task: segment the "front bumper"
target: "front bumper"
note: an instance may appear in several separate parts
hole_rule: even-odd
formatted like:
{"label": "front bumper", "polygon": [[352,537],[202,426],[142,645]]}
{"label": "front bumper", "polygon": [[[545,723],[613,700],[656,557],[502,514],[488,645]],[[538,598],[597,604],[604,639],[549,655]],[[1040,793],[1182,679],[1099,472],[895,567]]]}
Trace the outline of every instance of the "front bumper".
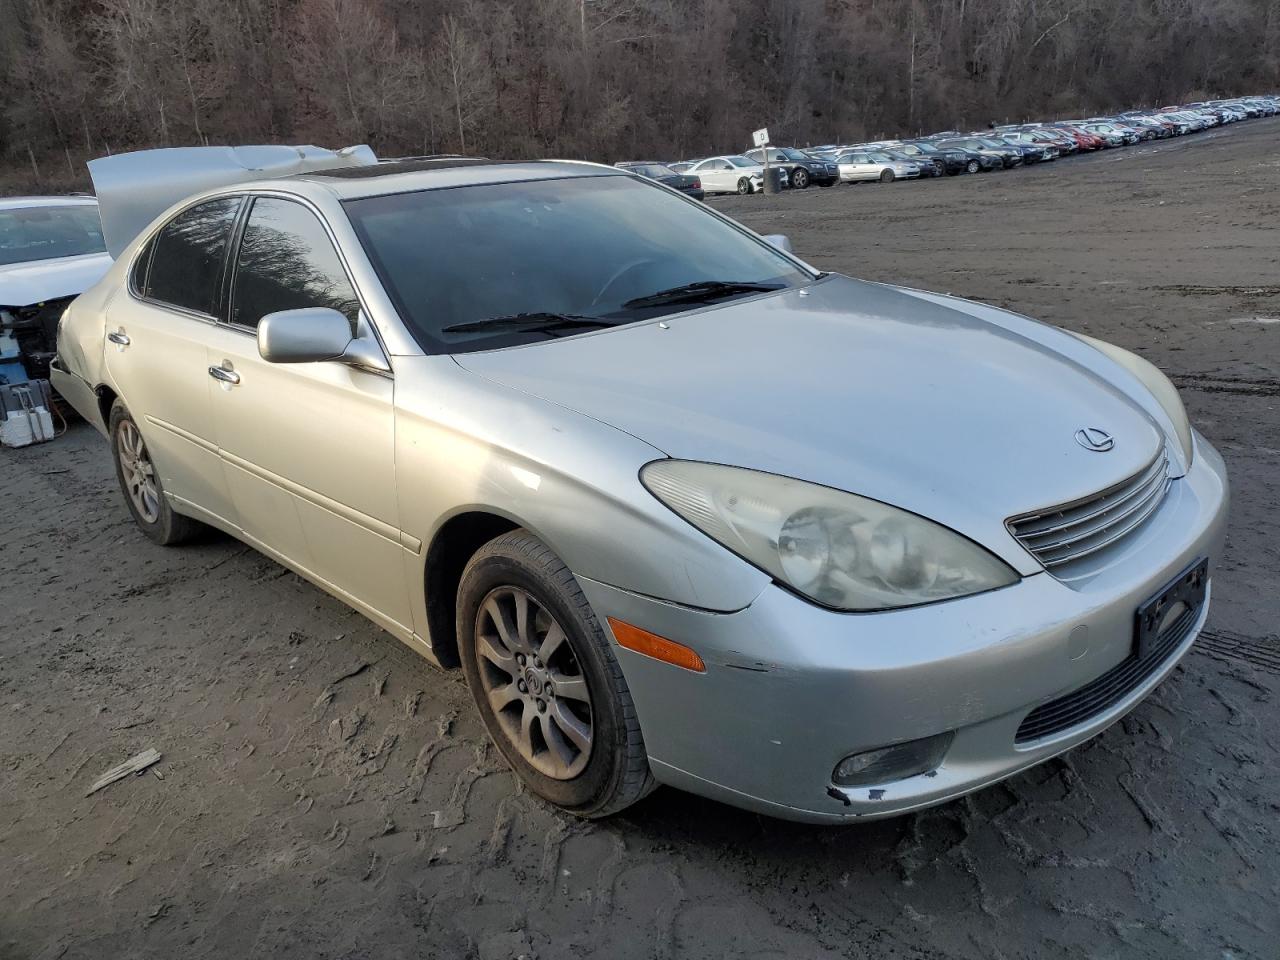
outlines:
{"label": "front bumper", "polygon": [[[1224,538],[1228,494],[1223,460],[1200,437],[1193,470],[1175,483],[1159,509],[1126,543],[1117,562],[1082,585],[1069,586],[1047,574],[1031,575],[1012,587],[960,600],[880,614],[839,614],[819,608],[772,584],[748,608],[732,613],[709,613],[656,600],[578,577],[599,619],[618,618],[694,648],[706,663],[706,673],[693,673],[620,647],[617,652],[636,706],[654,775],[664,783],[784,819],[837,823],[892,815],[948,801],[1035,765],[1100,733],[1136,705],[1171,672],[1193,643],[1207,615],[1207,598],[1185,640],[1127,696],[1075,726],[1031,743],[1015,744],[1015,732],[1030,710],[1096,679],[1126,659],[1132,649],[1136,609],[1193,560],[1208,555],[1212,570]],[[940,766],[929,773],[866,787],[836,788],[830,780],[834,766],[849,754],[954,730],[956,734]]]}

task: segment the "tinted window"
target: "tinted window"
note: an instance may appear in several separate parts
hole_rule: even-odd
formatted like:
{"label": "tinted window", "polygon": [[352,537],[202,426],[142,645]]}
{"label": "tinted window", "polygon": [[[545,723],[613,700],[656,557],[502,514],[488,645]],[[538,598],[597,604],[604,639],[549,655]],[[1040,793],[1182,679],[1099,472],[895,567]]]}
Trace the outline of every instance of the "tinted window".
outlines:
{"label": "tinted window", "polygon": [[328,235],[317,217],[301,204],[276,198],[259,198],[254,201],[244,232],[238,256],[233,292],[232,323],[255,328],[264,315],[277,311],[309,307],[329,307],[343,313],[353,323],[353,333],[359,308],[357,298]]}
{"label": "tinted window", "polygon": [[20,207],[0,210],[0,265],[5,265],[104,252],[105,248],[97,206],[92,203],[47,206]]}
{"label": "tinted window", "polygon": [[177,216],[162,229],[152,244],[151,267],[143,293],[150,298],[206,314],[216,314],[219,306],[221,280],[229,234],[241,201],[237,198],[223,198],[198,205]]}
{"label": "tinted window", "polygon": [[638,305],[629,302],[680,285],[711,280],[796,284],[810,279],[784,256],[700,207],[638,178],[606,175],[437,189],[345,201],[344,207],[401,315],[425,349],[451,353],[548,338],[548,333],[512,333],[510,327],[445,330],[452,326],[527,313],[548,312],[598,318],[604,326],[690,309],[689,303]]}

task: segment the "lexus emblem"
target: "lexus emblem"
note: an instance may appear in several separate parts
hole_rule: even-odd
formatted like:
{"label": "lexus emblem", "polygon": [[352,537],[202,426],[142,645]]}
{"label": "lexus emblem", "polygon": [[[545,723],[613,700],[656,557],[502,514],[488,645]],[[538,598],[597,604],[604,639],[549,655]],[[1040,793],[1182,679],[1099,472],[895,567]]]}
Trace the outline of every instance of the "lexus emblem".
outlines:
{"label": "lexus emblem", "polygon": [[1114,440],[1111,435],[1096,427],[1087,427],[1077,430],[1074,436],[1077,443],[1087,450],[1095,452],[1105,452],[1111,450],[1114,446]]}

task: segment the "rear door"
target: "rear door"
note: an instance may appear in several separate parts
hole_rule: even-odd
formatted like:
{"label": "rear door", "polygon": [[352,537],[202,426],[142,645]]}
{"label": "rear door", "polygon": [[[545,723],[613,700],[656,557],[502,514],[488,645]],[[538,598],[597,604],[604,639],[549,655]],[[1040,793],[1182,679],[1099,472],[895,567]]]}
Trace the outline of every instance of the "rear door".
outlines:
{"label": "rear door", "polygon": [[393,380],[390,375],[339,362],[271,364],[259,355],[256,332],[262,316],[281,310],[320,306],[342,311],[355,331],[365,324],[359,299],[331,235],[316,212],[299,200],[259,195],[251,201],[233,263],[226,320],[213,331],[209,363],[221,371],[211,383],[211,406],[226,479],[245,535],[334,587],[359,607],[408,631],[411,623],[395,486]]}
{"label": "rear door", "polygon": [[175,216],[146,245],[131,269],[128,295],[114,298],[107,310],[106,368],[138,426],[168,495],[188,505],[181,510],[231,525],[236,521],[216,447],[210,407],[207,343],[221,308],[221,291],[232,229],[243,201],[240,197],[222,197],[194,205]]}

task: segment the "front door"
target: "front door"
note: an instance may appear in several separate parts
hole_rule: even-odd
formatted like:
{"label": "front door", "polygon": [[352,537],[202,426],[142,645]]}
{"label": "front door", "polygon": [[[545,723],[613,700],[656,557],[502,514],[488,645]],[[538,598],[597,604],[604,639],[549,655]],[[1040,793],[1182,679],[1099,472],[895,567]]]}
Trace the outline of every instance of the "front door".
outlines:
{"label": "front door", "polygon": [[116,296],[106,311],[107,368],[140,430],[166,493],[177,501],[179,511],[234,525],[234,513],[214,439],[206,345],[219,311],[223,274],[231,232],[242,199],[230,196],[201,203],[175,216],[144,249],[132,269],[129,295]]}
{"label": "front door", "polygon": [[274,197],[253,198],[233,268],[227,323],[218,324],[209,345],[211,405],[227,483],[245,535],[296,564],[348,597],[354,605],[409,631],[411,619],[395,487],[393,381],[389,375],[338,362],[272,364],[260,358],[255,331],[263,315],[281,310],[325,305],[346,314],[354,327],[364,322],[356,295],[330,237],[317,215],[300,202]]}

